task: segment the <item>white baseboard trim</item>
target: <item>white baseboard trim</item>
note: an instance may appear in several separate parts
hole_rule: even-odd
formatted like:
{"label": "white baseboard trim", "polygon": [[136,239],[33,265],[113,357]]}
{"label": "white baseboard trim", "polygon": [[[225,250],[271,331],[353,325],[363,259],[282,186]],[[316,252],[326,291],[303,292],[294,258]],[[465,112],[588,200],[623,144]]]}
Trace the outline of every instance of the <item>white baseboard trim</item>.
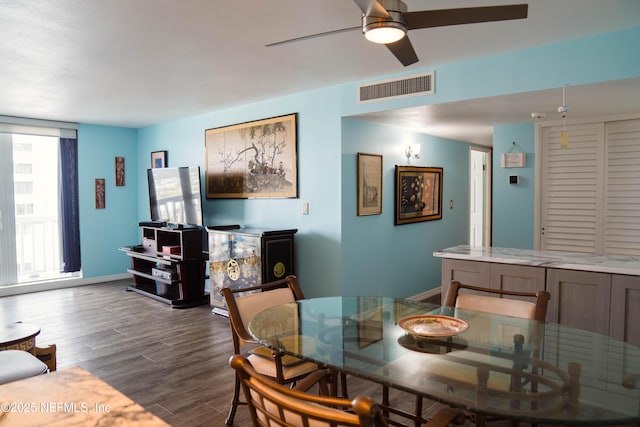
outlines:
{"label": "white baseboard trim", "polygon": [[[132,276],[128,272],[120,274],[88,278],[79,278],[63,279],[25,284],[4,286],[0,286],[0,297],[30,293],[51,290],[74,287],[88,285],[103,282],[122,280],[130,280]],[[439,294],[441,290],[440,286],[409,297],[407,297],[408,300],[419,301],[427,299]],[[226,312],[215,313],[227,316]]]}
{"label": "white baseboard trim", "polygon": [[436,287],[427,291],[411,296],[406,299],[414,301],[420,301],[425,300],[432,297],[440,294],[441,293],[441,289],[440,287]]}
{"label": "white baseboard trim", "polygon": [[0,297],[15,295],[58,289],[74,287],[88,285],[97,283],[127,279],[131,279],[131,274],[125,273],[113,275],[88,278],[78,278],[60,279],[49,281],[36,282],[25,284],[20,284],[5,286],[0,286]]}
{"label": "white baseboard trim", "polygon": [[228,312],[226,309],[218,307],[214,307],[212,310],[212,313],[215,314],[225,317],[229,318]]}

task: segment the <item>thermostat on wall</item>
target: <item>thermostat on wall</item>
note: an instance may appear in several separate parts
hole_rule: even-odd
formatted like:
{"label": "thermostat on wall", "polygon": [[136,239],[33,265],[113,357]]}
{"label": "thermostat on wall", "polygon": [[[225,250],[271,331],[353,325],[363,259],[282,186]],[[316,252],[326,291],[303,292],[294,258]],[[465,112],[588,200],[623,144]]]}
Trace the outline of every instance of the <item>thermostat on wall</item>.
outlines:
{"label": "thermostat on wall", "polygon": [[519,175],[509,175],[509,184],[519,184]]}

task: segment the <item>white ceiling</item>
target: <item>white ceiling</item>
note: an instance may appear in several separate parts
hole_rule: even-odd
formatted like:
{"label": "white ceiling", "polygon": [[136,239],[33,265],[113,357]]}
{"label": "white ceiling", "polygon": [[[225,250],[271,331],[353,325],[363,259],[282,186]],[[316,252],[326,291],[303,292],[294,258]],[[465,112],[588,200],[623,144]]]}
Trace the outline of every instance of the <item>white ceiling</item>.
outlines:
{"label": "white ceiling", "polygon": [[564,89],[565,104],[563,104],[563,88],[544,90],[463,101],[416,107],[367,114],[353,117],[451,139],[489,146],[492,146],[493,125],[532,122],[558,123],[562,121],[562,116],[558,111],[558,107],[565,105],[569,107],[566,117],[567,122],[585,120],[591,118],[613,117],[617,118],[640,113],[640,78],[634,78],[589,85],[567,86]]}
{"label": "white ceiling", "polygon": [[[521,20],[415,30],[408,33],[421,62],[405,68],[383,47],[366,42],[358,30],[267,48],[267,43],[359,25],[360,9],[350,0],[53,0],[40,1],[0,0],[0,114],[5,115],[129,127],[140,127],[320,87],[431,66],[633,27],[640,24],[640,0],[529,0],[529,18]],[[392,122],[424,130],[436,117],[439,124],[456,122],[456,128],[471,130],[473,135],[479,134],[471,125],[486,129],[498,120],[530,119],[530,111],[555,111],[562,92],[552,91],[425,107],[389,113]],[[638,93],[639,82],[634,79],[623,86],[615,103],[607,104],[610,96],[578,94],[578,87],[568,88],[573,114],[579,107],[589,114],[608,112],[622,104],[639,112],[639,105],[630,105],[629,93]],[[418,0],[406,0],[409,11],[418,10],[518,3],[526,0]],[[596,90],[617,90],[616,86],[605,85],[583,89]],[[464,133],[445,133],[441,135],[466,140]],[[388,122],[381,112],[369,119]]]}

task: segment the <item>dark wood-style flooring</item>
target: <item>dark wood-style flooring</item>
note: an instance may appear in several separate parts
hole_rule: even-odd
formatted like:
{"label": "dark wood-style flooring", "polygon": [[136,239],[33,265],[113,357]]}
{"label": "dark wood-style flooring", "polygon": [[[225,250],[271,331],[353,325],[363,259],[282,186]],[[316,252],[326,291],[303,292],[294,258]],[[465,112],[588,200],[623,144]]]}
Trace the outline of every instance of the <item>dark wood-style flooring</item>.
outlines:
{"label": "dark wood-style flooring", "polygon": [[[125,291],[130,281],[118,281],[0,298],[0,314],[3,322],[21,321],[40,324],[41,332],[36,341],[39,346],[53,343],[57,345],[58,370],[79,365],[119,390],[173,426],[223,426],[234,384],[233,370],[226,365],[233,348],[227,318],[212,314],[209,306],[186,309],[174,309],[165,304],[135,293]],[[250,426],[248,412],[242,407],[238,412],[236,425],[240,427]]]}
{"label": "dark wood-style flooring", "polygon": [[[227,318],[212,314],[209,305],[187,309],[174,309],[163,303],[126,290],[130,280],[124,280],[91,285],[0,298],[0,319],[6,323],[20,321],[40,324],[41,332],[37,339],[38,346],[56,343],[58,370],[76,366],[82,367],[111,385],[168,423],[177,427],[224,426],[234,385],[234,373],[227,363],[232,351],[231,337]],[[380,400],[380,388],[351,377],[349,381],[350,396],[362,393]],[[251,425],[246,407],[240,406],[234,425],[238,427],[247,427]],[[392,396],[392,405],[412,405],[412,399],[406,395]],[[425,402],[424,417],[436,410],[439,404]]]}

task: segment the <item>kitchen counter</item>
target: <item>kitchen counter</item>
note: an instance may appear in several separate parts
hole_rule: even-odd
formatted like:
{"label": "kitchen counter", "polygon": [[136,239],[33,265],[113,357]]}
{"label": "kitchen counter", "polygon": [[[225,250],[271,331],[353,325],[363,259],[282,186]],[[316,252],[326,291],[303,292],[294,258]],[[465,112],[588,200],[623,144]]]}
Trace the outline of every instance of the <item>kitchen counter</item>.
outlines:
{"label": "kitchen counter", "polygon": [[433,252],[434,257],[444,258],[518,265],[595,272],[610,273],[640,276],[640,258],[625,256],[604,256],[568,252],[492,247],[472,247],[465,245],[460,245]]}
{"label": "kitchen counter", "polygon": [[442,258],[441,295],[445,295],[452,280],[483,287],[531,292],[545,289],[551,295],[546,320],[608,335],[640,346],[640,324],[637,320],[637,314],[640,309],[640,258],[628,256],[604,256],[566,252],[492,247],[456,246],[434,252],[433,256]]}

